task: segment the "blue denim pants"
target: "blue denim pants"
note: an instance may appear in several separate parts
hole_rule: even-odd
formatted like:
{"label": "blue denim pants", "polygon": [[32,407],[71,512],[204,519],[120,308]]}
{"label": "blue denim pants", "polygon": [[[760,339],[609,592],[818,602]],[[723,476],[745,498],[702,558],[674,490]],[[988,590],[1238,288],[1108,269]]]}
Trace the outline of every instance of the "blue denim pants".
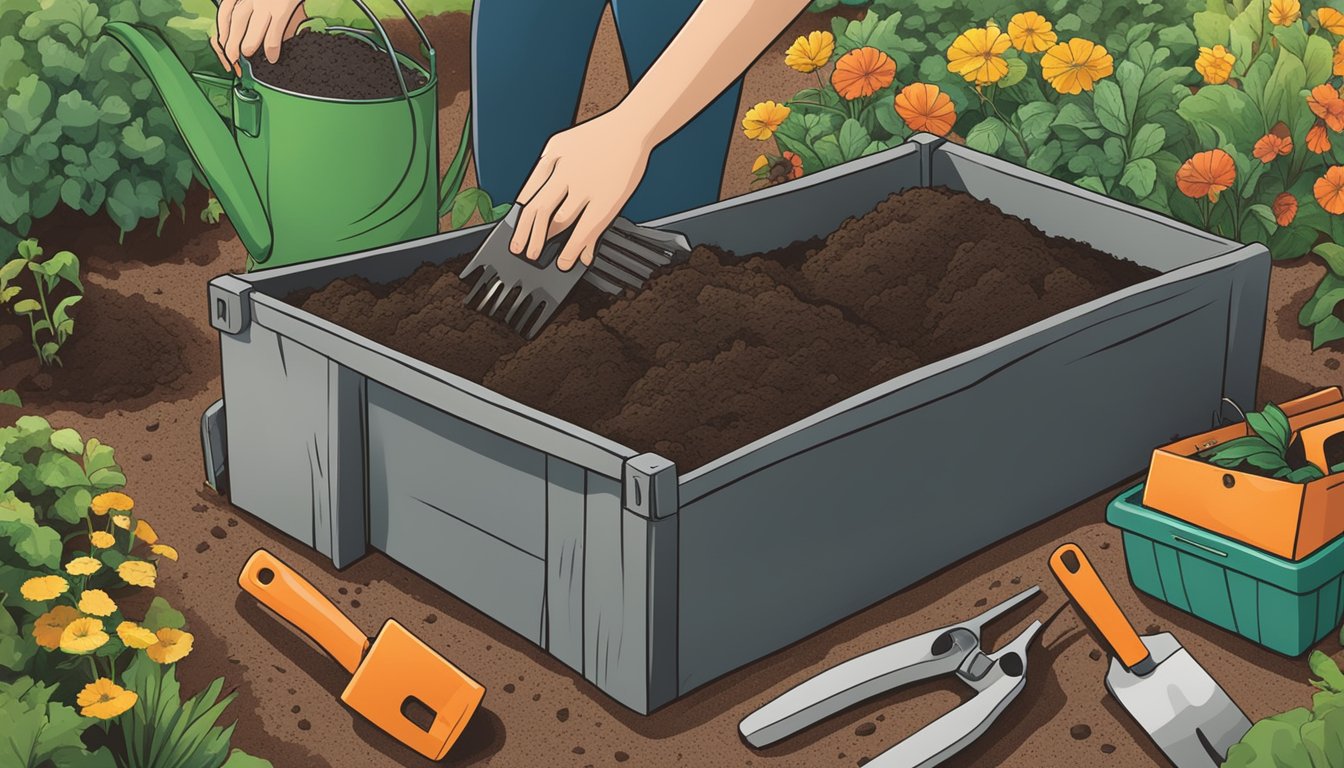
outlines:
{"label": "blue denim pants", "polygon": [[[472,125],[477,181],[496,203],[515,200],[550,136],[574,125],[589,57],[606,0],[476,0],[472,20]],[[717,200],[740,92],[739,79],[681,130],[653,150],[645,177],[622,212],[628,219],[646,221]],[[611,0],[629,79],[635,84],[664,50],[696,8],[700,0]]]}

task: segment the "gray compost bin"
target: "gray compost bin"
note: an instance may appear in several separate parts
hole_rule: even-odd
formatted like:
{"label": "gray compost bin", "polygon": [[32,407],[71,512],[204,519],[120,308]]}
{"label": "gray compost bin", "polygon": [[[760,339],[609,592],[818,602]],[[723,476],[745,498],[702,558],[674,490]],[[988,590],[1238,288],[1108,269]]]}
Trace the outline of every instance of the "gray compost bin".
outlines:
{"label": "gray compost bin", "polygon": [[[1271,264],[1265,247],[1235,243],[941,140],[920,135],[899,147],[781,185],[652,222],[683,233],[691,240],[746,254],[829,233],[848,217],[866,213],[889,194],[913,187],[941,184],[982,198],[1052,234],[1074,238],[1163,274],[975,348],[892,379],[689,472],[387,348],[284,302],[283,296],[352,275],[385,282],[408,275],[423,262],[446,263],[474,252],[487,230],[474,228],[344,257],[211,281],[210,318],[220,333],[224,398],[202,418],[208,476],[217,484],[226,478],[233,503],[344,566],[378,549],[544,649],[625,706],[644,714],[719,676],[788,645],[1141,471],[1155,445],[1220,424],[1223,397],[1254,404]],[[987,463],[967,460],[967,452],[1001,441],[1013,447]]]}

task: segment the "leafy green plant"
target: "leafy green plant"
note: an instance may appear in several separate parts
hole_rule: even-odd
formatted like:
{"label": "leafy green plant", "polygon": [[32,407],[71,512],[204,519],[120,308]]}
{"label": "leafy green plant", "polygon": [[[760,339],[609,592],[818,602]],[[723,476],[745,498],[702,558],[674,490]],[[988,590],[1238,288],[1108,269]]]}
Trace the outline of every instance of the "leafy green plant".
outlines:
{"label": "leafy green plant", "polygon": [[1344,675],[1331,657],[1319,651],[1313,651],[1309,658],[1309,667],[1318,679],[1312,679],[1311,684],[1318,689],[1311,708],[1301,707],[1257,721],[1239,743],[1229,749],[1223,768],[1339,768],[1344,765]]}
{"label": "leafy green plant", "polygon": [[221,204],[215,196],[211,195],[205,207],[200,214],[201,221],[212,224],[217,224],[225,214]]}
{"label": "leafy green plant", "polygon": [[17,407],[22,407],[22,402],[20,396],[13,389],[4,389],[0,391],[0,405],[12,406]]}
{"label": "leafy green plant", "polygon": [[[43,365],[60,364],[59,351],[73,333],[75,321],[69,311],[82,299],[84,289],[79,275],[80,269],[78,258],[71,251],[60,251],[45,259],[36,239],[27,239],[18,244],[17,255],[0,267],[0,305],[7,305],[14,314],[26,317],[29,323],[32,347]],[[18,279],[26,274],[33,289],[31,296],[26,294]],[[65,295],[59,298],[58,290],[63,286]]]}
{"label": "leafy green plant", "polygon": [[170,203],[181,203],[194,174],[194,164],[169,115],[147,79],[120,45],[100,34],[109,20],[146,24],[158,28],[187,65],[202,69],[215,59],[206,39],[215,14],[210,0],[6,0],[0,7],[0,178],[0,253],[10,253],[18,240],[27,235],[32,222],[51,213],[60,203],[90,215],[105,212],[124,233],[144,219],[163,218]]}
{"label": "leafy green plant", "polygon": [[53,699],[57,687],[42,684],[25,675],[11,683],[0,682],[0,716],[6,725],[0,732],[0,765],[16,768],[39,768],[43,766],[58,766],[62,768],[113,768],[115,764],[112,754],[103,746],[92,752],[87,750],[82,740],[83,732],[96,722],[80,716],[72,707]]}
{"label": "leafy green plant", "polygon": [[449,216],[449,229],[458,229],[467,225],[474,216],[479,216],[482,223],[493,223],[505,215],[511,206],[509,203],[494,204],[489,194],[478,187],[463,188],[471,149],[471,113],[469,109],[464,119],[457,150],[442,178],[439,193],[439,217]]}
{"label": "leafy green plant", "polygon": [[140,696],[121,724],[125,735],[126,759],[122,768],[259,768],[270,764],[237,750],[230,751],[230,741],[235,725],[221,726],[217,724],[236,694],[221,697],[224,679],[218,677],[207,688],[184,700],[173,666],[155,663],[140,655],[126,669],[123,678],[129,688],[138,692]]}
{"label": "leafy green plant", "polygon": [[1324,477],[1322,469],[1305,462],[1295,465],[1288,459],[1288,450],[1292,437],[1292,432],[1287,415],[1277,406],[1271,403],[1260,412],[1251,412],[1246,415],[1246,422],[1253,434],[1228,441],[1202,454],[1207,461],[1222,467],[1233,468],[1248,464],[1275,478],[1279,478],[1292,482],[1303,483]]}

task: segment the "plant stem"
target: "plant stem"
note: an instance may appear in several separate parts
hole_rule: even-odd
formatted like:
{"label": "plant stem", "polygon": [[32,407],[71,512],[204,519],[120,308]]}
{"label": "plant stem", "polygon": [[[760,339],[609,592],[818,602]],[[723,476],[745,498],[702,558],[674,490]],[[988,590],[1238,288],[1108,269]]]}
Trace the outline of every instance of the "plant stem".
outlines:
{"label": "plant stem", "polygon": [[848,112],[829,105],[813,102],[797,100],[791,100],[785,104],[791,107],[797,105],[813,107],[839,115],[842,117],[849,117]]}
{"label": "plant stem", "polygon": [[99,674],[94,656],[91,653],[88,657],[90,667],[92,674],[91,682],[98,680],[100,676]]}

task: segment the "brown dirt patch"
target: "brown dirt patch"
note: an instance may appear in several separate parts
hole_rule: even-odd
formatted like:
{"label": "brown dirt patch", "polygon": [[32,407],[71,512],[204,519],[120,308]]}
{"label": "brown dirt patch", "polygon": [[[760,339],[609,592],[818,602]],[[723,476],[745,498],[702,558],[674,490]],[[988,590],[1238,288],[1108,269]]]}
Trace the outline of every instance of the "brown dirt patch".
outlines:
{"label": "brown dirt patch", "polygon": [[694,468],[838,401],[914,368],[965,350],[1156,274],[1069,240],[1048,237],[1025,221],[1006,216],[996,206],[950,190],[920,189],[894,195],[865,216],[848,220],[818,248],[743,259],[702,247],[686,263],[652,279],[643,291],[601,306],[590,290],[527,346],[498,322],[485,320],[462,305],[468,288],[447,269],[426,265],[400,283],[379,287],[360,279],[342,280],[289,299],[303,308],[431,364],[481,382],[504,395],[640,449],[663,453],[685,469]]}
{"label": "brown dirt patch", "polygon": [[[302,31],[284,44],[283,55],[273,64],[261,55],[251,57],[253,71],[258,80],[285,90],[321,97],[354,100],[368,100],[389,98],[401,95],[401,88],[388,55],[357,39],[346,35]],[[416,90],[427,82],[426,76],[402,64],[401,70],[407,90]]]}

